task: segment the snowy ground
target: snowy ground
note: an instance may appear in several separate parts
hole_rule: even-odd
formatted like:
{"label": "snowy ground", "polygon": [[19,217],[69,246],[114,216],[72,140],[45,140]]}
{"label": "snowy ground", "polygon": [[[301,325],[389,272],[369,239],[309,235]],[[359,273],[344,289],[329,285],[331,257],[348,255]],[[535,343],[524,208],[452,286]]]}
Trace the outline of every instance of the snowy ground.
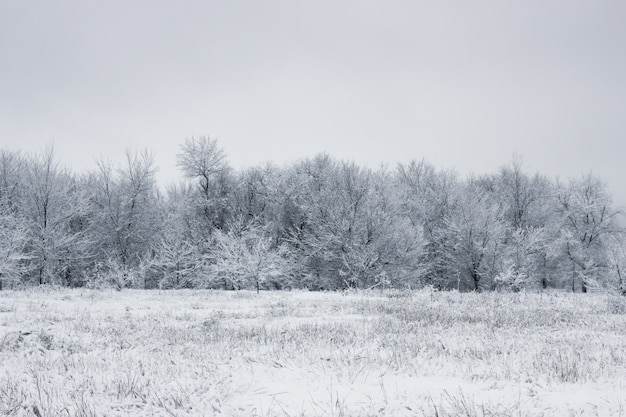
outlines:
{"label": "snowy ground", "polygon": [[36,290],[25,292],[0,291],[0,415],[27,416],[364,416],[626,416],[626,298],[606,295],[542,294],[464,294],[431,292],[403,293],[333,293],[277,292],[256,294],[252,292]]}

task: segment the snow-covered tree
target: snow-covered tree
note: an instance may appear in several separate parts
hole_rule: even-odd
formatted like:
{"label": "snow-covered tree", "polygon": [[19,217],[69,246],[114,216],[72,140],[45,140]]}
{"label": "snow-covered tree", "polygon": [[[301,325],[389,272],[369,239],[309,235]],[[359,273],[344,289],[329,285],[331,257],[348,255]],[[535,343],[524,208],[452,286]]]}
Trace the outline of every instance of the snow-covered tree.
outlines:
{"label": "snow-covered tree", "polygon": [[[537,174],[532,177],[523,171],[521,158],[515,157],[511,163],[500,168],[500,172],[494,176],[495,186],[495,197],[502,205],[505,231],[503,261],[503,269],[508,277],[524,277],[523,288],[546,288],[554,262],[550,245],[554,240],[558,224],[555,220],[554,211],[553,188],[547,179]],[[519,285],[515,284],[511,288],[518,289]]]}
{"label": "snow-covered tree", "polygon": [[560,217],[560,244],[561,250],[571,269],[571,287],[573,291],[579,290],[586,293],[589,287],[603,285],[610,271],[609,249],[611,240],[616,239],[621,241],[624,231],[617,220],[621,212],[614,208],[606,184],[591,174],[586,174],[582,178],[570,180],[568,185],[559,187],[557,211]]}
{"label": "snow-covered tree", "polygon": [[231,170],[226,160],[225,153],[217,144],[217,140],[205,137],[187,139],[181,146],[181,150],[177,157],[177,165],[185,177],[193,181],[195,191],[190,195],[191,199],[189,203],[193,206],[196,212],[195,222],[197,227],[203,234],[202,239],[195,244],[200,244],[208,239],[214,229],[224,229],[229,219],[230,209],[229,197],[233,187]]}
{"label": "snow-covered tree", "polygon": [[260,227],[250,224],[244,225],[242,221],[239,227],[233,227],[228,232],[216,231],[214,245],[210,255],[211,259],[208,269],[208,273],[204,278],[204,287],[221,287],[227,289],[245,289],[255,288],[257,292],[261,289],[278,289],[292,286],[292,254],[287,246],[283,245],[276,248],[272,246],[272,237],[266,235]]}
{"label": "snow-covered tree", "polygon": [[0,217],[0,291],[3,287],[3,283],[12,286],[16,283],[20,282],[22,276],[28,272],[28,262],[30,258],[26,251],[26,245],[28,241],[28,230],[22,219],[15,215],[1,214]]}
{"label": "snow-covered tree", "polygon": [[296,251],[304,266],[304,285],[313,287],[334,289],[351,287],[366,288],[379,285],[397,284],[415,286],[421,279],[420,257],[423,247],[423,242],[421,225],[413,225],[400,215],[400,206],[393,197],[393,182],[390,175],[384,170],[376,172],[358,167],[355,163],[338,162],[323,153],[310,160],[301,161],[293,169],[291,187],[285,206],[291,233],[289,241]]}
{"label": "snow-covered tree", "polygon": [[452,286],[451,277],[455,277],[456,273],[450,273],[449,259],[445,255],[449,246],[453,245],[453,237],[449,229],[449,224],[458,202],[456,197],[459,186],[455,173],[451,171],[436,171],[434,166],[423,160],[398,165],[396,176],[396,189],[395,197],[401,209],[399,215],[407,219],[413,227],[421,227],[425,241],[424,253],[421,259],[421,264],[424,269],[424,283],[440,288],[448,288]]}
{"label": "snow-covered tree", "polygon": [[165,199],[160,217],[162,221],[162,231],[160,239],[153,244],[152,251],[153,255],[149,259],[149,272],[153,277],[155,282],[149,284],[163,288],[187,288],[197,286],[198,275],[202,275],[205,259],[201,251],[201,246],[195,244],[201,235],[196,229],[193,220],[194,212],[188,205],[190,190],[186,184],[170,185],[167,190]]}
{"label": "snow-covered tree", "polygon": [[457,280],[457,288],[475,291],[494,288],[494,279],[502,270],[502,256],[504,235],[503,208],[493,196],[490,182],[488,178],[471,178],[459,191],[459,202],[448,226],[454,243],[446,248],[446,255],[453,274]]}
{"label": "snow-covered tree", "polygon": [[23,196],[24,174],[25,176],[25,159],[20,153],[2,149],[0,149],[0,212],[3,214],[17,214],[20,209],[20,203]]}
{"label": "snow-covered tree", "polygon": [[277,189],[280,178],[278,170],[270,164],[264,166],[248,168],[241,171],[235,176],[233,195],[233,214],[237,219],[246,223],[257,223],[261,222],[273,228],[280,203],[281,196],[277,193]]}
{"label": "snow-covered tree", "polygon": [[12,284],[20,280],[23,274],[27,272],[27,263],[28,257],[25,252],[28,235],[28,231],[23,216],[20,211],[21,183],[23,176],[24,160],[19,153],[0,149],[0,290],[3,283]]}
{"label": "snow-covered tree", "polygon": [[78,272],[71,270],[72,261],[84,256],[81,252],[84,248],[84,229],[78,224],[87,212],[87,200],[77,185],[76,178],[67,170],[61,167],[55,156],[53,147],[49,146],[41,152],[30,157],[26,165],[23,189],[22,210],[27,225],[29,236],[27,248],[34,277],[39,284],[50,283],[72,284]]}
{"label": "snow-covered tree", "polygon": [[98,162],[98,171],[92,174],[89,182],[91,190],[91,209],[92,225],[90,230],[99,261],[105,265],[118,263],[121,270],[131,270],[140,266],[150,254],[154,243],[160,238],[161,223],[159,207],[160,203],[154,177],[156,169],[154,165],[154,155],[146,150],[140,153],[126,151],[126,164],[116,169],[112,163],[102,160]]}

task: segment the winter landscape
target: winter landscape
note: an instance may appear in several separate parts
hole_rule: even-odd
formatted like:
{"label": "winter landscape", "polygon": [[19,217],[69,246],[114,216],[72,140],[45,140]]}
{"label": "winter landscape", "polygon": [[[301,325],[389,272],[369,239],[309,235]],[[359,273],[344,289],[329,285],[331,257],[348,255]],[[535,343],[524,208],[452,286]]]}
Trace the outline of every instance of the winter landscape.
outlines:
{"label": "winter landscape", "polygon": [[380,0],[190,0],[24,1],[0,1],[0,416],[21,417],[213,416],[224,417],[626,417],[626,235],[624,161],[626,146],[626,1],[570,0],[503,2]]}
{"label": "winter landscape", "polygon": [[5,150],[0,155],[0,412],[10,416],[131,416],[135,415],[314,416],[619,416],[624,414],[626,363],[623,226],[604,183],[590,174],[564,182],[526,173],[517,159],[492,174],[462,178],[422,161],[376,171],[323,154],[283,167],[268,165],[247,170],[232,170],[216,140],[205,137],[182,142],[177,164],[187,179],[162,191],[156,186],[152,154],[127,152],[126,164],[98,163],[96,169],[81,175],[61,167],[51,146],[34,155]]}
{"label": "winter landscape", "polygon": [[428,289],[420,291],[274,292],[184,290],[172,291],[57,289],[0,292],[0,414],[12,416],[411,416],[622,416],[626,414],[626,337],[626,298],[617,295],[550,292],[538,294],[440,292]]}

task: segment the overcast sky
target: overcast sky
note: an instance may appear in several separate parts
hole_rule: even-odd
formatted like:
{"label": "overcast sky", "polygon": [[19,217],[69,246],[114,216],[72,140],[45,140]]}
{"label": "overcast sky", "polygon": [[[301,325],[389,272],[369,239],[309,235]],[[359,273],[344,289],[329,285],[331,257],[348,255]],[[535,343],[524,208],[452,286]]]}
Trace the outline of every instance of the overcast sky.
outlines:
{"label": "overcast sky", "polygon": [[493,172],[519,153],[528,171],[567,178],[591,171],[609,182],[619,204],[626,204],[626,2],[622,0],[426,1],[215,1],[113,0],[39,1],[1,0],[0,5],[0,146],[27,151],[37,150],[53,140],[59,157],[77,171],[93,167],[94,158],[101,154],[119,161],[126,149],[152,148],[156,152],[160,182],[177,181],[175,154],[184,138],[207,135],[218,139],[235,168],[271,161],[281,164],[323,152],[372,167],[423,158],[442,168],[455,168],[460,174]]}

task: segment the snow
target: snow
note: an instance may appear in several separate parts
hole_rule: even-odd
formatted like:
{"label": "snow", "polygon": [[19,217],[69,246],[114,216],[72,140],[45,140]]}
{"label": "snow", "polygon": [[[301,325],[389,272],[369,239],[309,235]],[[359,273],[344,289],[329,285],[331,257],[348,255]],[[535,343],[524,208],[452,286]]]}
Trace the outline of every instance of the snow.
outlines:
{"label": "snow", "polygon": [[0,292],[0,414],[15,416],[107,415],[248,416],[484,416],[626,416],[626,339],[624,335],[626,315],[612,313],[614,304],[624,301],[599,294],[582,297],[571,295],[464,294],[419,292],[410,294],[281,292],[141,291],[54,290],[50,291]]}

